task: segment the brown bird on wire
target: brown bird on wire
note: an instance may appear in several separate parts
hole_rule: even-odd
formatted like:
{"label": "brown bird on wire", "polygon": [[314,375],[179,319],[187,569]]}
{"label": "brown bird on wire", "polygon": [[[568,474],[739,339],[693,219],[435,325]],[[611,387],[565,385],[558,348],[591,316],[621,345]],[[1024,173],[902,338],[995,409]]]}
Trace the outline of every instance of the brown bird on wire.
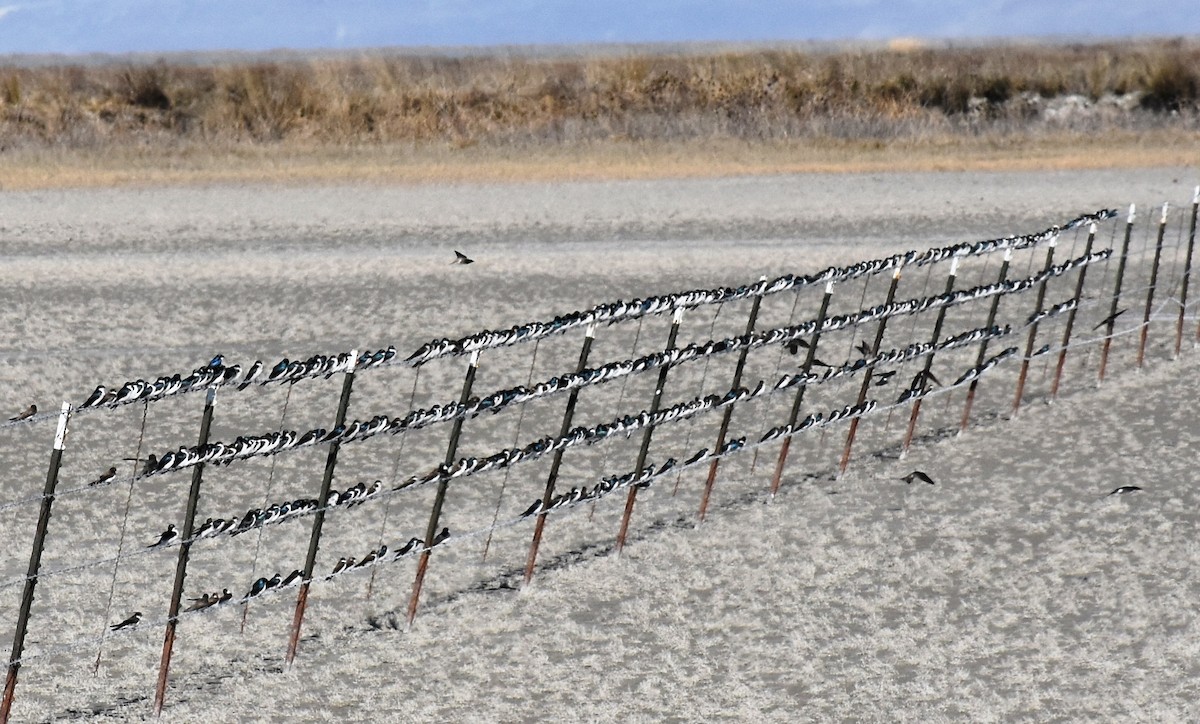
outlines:
{"label": "brown bird on wire", "polygon": [[14,417],[10,418],[9,422],[15,422],[25,420],[32,417],[36,414],[38,409],[36,404],[31,404],[27,409]]}
{"label": "brown bird on wire", "polygon": [[112,480],[117,475],[117,468],[113,466],[95,480],[89,483],[89,486],[97,486],[105,484]]}

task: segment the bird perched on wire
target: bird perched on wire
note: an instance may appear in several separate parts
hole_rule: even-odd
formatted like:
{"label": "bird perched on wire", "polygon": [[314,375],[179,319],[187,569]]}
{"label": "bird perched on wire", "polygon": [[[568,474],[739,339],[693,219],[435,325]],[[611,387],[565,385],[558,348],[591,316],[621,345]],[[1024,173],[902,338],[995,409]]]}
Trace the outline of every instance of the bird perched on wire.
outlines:
{"label": "bird perched on wire", "polygon": [[31,404],[28,408],[19,414],[9,419],[9,422],[15,422],[25,420],[37,414],[37,408],[36,404]]}
{"label": "bird perched on wire", "polygon": [[466,265],[474,263],[474,260],[468,257],[464,254],[456,250],[455,253],[456,257],[452,264],[457,264]]}
{"label": "bird perched on wire", "polygon": [[190,599],[194,603],[185,609],[187,611],[191,611],[200,610],[214,605],[216,601],[215,597],[205,592],[202,596]]}
{"label": "bird perched on wire", "polygon": [[167,529],[163,532],[157,541],[147,546],[147,548],[156,548],[168,545],[178,539],[179,535],[174,524],[169,524]]}
{"label": "bird perched on wire", "polygon": [[134,613],[124,620],[109,627],[113,631],[120,630],[137,626],[141,619],[142,613],[140,611]]}
{"label": "bird perched on wire", "polygon": [[919,470],[916,470],[901,478],[906,484],[910,484],[917,480],[933,485],[935,484],[934,480],[924,472]]}
{"label": "bird perched on wire", "polygon": [[105,484],[111,481],[117,475],[117,469],[115,466],[111,466],[106,472],[101,475],[95,480],[89,483],[89,486],[97,486]]}

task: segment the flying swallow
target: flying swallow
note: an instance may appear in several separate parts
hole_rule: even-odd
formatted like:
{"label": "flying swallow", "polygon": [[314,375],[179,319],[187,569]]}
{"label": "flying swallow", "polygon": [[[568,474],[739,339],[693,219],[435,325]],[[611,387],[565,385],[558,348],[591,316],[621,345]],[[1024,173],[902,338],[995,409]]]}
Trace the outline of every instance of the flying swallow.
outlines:
{"label": "flying swallow", "polygon": [[901,478],[906,484],[910,484],[916,480],[927,483],[931,485],[935,484],[932,478],[922,471],[918,470],[916,470]]}
{"label": "flying swallow", "polygon": [[1092,328],[1094,331],[1104,326],[1113,324],[1118,317],[1127,311],[1126,309],[1121,309],[1102,320]]}
{"label": "flying swallow", "polygon": [[1143,490],[1141,487],[1134,485],[1125,485],[1117,488],[1107,494],[1108,496],[1117,495],[1123,495]]}
{"label": "flying swallow", "polygon": [[796,338],[784,346],[791,355],[798,355],[800,348],[809,348],[810,346],[808,342],[800,338]]}
{"label": "flying swallow", "polygon": [[142,616],[142,612],[134,612],[131,616],[117,624],[110,626],[111,631],[115,631],[137,626],[140,621]]}
{"label": "flying swallow", "polygon": [[886,385],[891,378],[897,373],[894,369],[890,371],[882,372],[875,375],[874,386],[881,386]]}
{"label": "flying swallow", "polygon": [[458,264],[467,265],[475,262],[464,254],[456,250],[455,253],[456,257],[452,264]]}
{"label": "flying swallow", "polygon": [[109,482],[117,475],[117,468],[113,466],[95,480],[89,483],[89,486],[98,486]]}
{"label": "flying swallow", "polygon": [[37,412],[37,408],[36,404],[31,404],[27,409],[16,416],[10,418],[10,422],[14,422],[24,420],[34,416]]}
{"label": "flying swallow", "polygon": [[861,353],[865,357],[872,356],[872,350],[870,346],[866,341],[867,340],[863,340],[854,348]]}

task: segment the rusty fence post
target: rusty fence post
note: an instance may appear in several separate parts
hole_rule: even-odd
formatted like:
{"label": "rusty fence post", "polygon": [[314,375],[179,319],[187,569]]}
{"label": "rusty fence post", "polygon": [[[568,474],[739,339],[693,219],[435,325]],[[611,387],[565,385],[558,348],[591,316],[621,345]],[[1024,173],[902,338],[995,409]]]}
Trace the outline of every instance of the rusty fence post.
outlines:
{"label": "rusty fence post", "polygon": [[[826,319],[833,291],[833,282],[829,281],[826,285],[817,318],[815,331],[809,344],[805,360],[801,367],[802,374],[808,375],[814,363],[823,325]],[[770,486],[770,500],[774,499],[780,487],[782,475],[793,437],[790,433],[783,439]],[[807,386],[804,384],[799,387],[790,412],[788,424],[789,428],[794,427],[798,419]]]}
{"label": "rusty fence post", "polygon": [[1105,376],[1115,322],[1117,315],[1124,275],[1126,267],[1133,225],[1136,219],[1136,204],[1130,204],[1115,283],[1109,315],[1105,321],[1106,330],[1104,343],[1102,348],[1098,374],[1099,381],[1103,381]]}
{"label": "rusty fence post", "polygon": [[1185,267],[1182,278],[1180,304],[1174,352],[1175,356],[1179,355],[1181,348],[1186,309],[1195,238],[1197,219],[1197,212],[1200,207],[1200,186],[1196,186],[1193,196],[1189,230],[1188,243],[1185,259]]}
{"label": "rusty fence post", "polygon": [[[165,700],[165,694],[176,631],[178,617],[194,527],[194,522],[205,464],[201,462],[194,467],[187,503],[185,517],[180,533],[180,545],[169,608],[155,693],[154,708],[155,715],[160,717]],[[203,410],[197,450],[202,450],[208,443],[215,399],[215,389],[210,388],[207,392],[205,405]]]}
{"label": "rusty fence post", "polygon": [[[969,424],[970,414],[977,391],[980,378],[976,376],[968,387],[959,431],[960,435]],[[1011,247],[1005,250],[996,284],[1003,284],[1006,280],[1013,253]],[[1002,295],[997,294],[992,297],[985,328],[989,329],[994,325]],[[975,366],[977,369],[986,359],[989,340],[985,338],[981,342]]]}
{"label": "rusty fence post", "polygon": [[[1080,269],[1074,296],[1075,306],[1068,314],[1063,336],[1062,347],[1059,354],[1050,393],[1051,399],[1056,399],[1064,369],[1074,324],[1082,297],[1086,277],[1089,265],[1085,264]],[[1084,257],[1091,256],[1098,225],[1093,221],[1089,228],[1089,232],[1085,247]]]}
{"label": "rusty fence post", "polygon": [[[710,464],[708,473],[698,512],[698,521],[703,522],[705,518],[711,495],[716,479],[720,458],[714,457]],[[724,446],[735,405],[731,403],[725,407],[717,439],[712,450],[715,455]],[[760,293],[754,296],[746,327],[745,336],[751,335],[754,331],[762,300],[761,285],[765,283],[766,277],[759,279],[760,285]],[[741,380],[750,349],[748,344],[740,351],[731,382],[730,389],[737,389],[741,384]]]}
{"label": "rusty fence post", "polygon": [[1162,209],[1156,240],[1155,250],[1152,262],[1150,281],[1148,287],[1140,336],[1137,360],[1137,367],[1141,369],[1144,363],[1145,349],[1148,339],[1148,334],[1153,301],[1159,271],[1169,204],[1164,202]]}
{"label": "rusty fence post", "polygon": [[[636,485],[629,488],[616,543],[616,554],[620,554],[624,546],[638,489]],[[659,410],[670,366],[665,365],[660,368],[655,390],[649,412],[651,416]],[[640,471],[645,464],[653,432],[653,426],[648,426],[644,429],[642,441],[636,463],[635,470]],[[669,350],[675,347],[679,329],[682,321],[684,310],[680,308],[675,311],[669,333],[666,345],[664,349]]]}
{"label": "rusty fence post", "polygon": [[[547,512],[554,494],[557,479],[565,449],[560,447],[555,451],[542,498],[541,509],[537,516],[533,537],[530,546],[524,571],[523,585],[529,585],[536,563],[537,555],[544,529]],[[569,434],[574,412],[581,389],[577,386],[569,394],[560,428],[560,439]],[[595,332],[596,326],[594,322],[587,327],[584,341],[576,368],[576,374],[582,372],[586,367]]]}
{"label": "rusty fence post", "polygon": [[23,590],[13,642],[12,652],[8,664],[3,696],[0,702],[0,724],[8,724],[10,716],[30,614],[39,573],[41,556],[44,548],[67,431],[67,427],[71,412],[71,405],[63,401],[54,440],[28,567]]}
{"label": "rusty fence post", "polygon": [[[844,474],[849,464],[853,446],[861,416],[855,416],[851,420],[842,456],[839,463],[838,476]],[[862,405],[865,401],[872,379],[874,366],[870,365],[863,370],[863,378],[858,395],[856,405]],[[885,306],[893,303],[898,285],[901,276],[902,266],[897,266],[893,274],[885,302]],[[875,338],[871,351],[871,356],[877,356],[881,346],[888,318],[884,317],[880,319]]]}
{"label": "rusty fence post", "polygon": [[[918,396],[914,402],[900,453],[901,460],[905,457],[910,447],[923,401],[923,396]],[[948,305],[943,305],[939,308],[935,321],[930,341],[930,345],[936,345],[939,341],[946,314],[948,309]],[[914,382],[914,386],[920,383],[922,390],[928,383],[928,379],[931,373],[935,354],[931,351],[927,356],[918,380]],[[953,290],[955,284],[959,259],[955,256],[952,260],[943,295],[949,295]]]}
{"label": "rusty fence post", "polygon": [[[432,544],[438,532],[437,528],[450,480],[443,474],[440,478],[423,543],[424,548],[419,559],[410,598],[407,614],[407,625],[411,627],[415,619],[425,575],[428,567]],[[458,445],[465,417],[459,415],[453,422],[444,463],[447,468],[456,460]],[[479,362],[479,351],[475,350],[471,355],[460,396],[460,406],[465,406],[470,396]]]}
{"label": "rusty fence post", "polygon": [[[320,489],[317,499],[318,506],[314,516],[307,553],[290,632],[286,660],[289,667],[293,662],[296,654],[321,535],[331,486],[341,443],[336,439],[330,443]],[[351,364],[345,374],[333,430],[344,427],[358,361],[358,350],[352,350],[350,354]]]}
{"label": "rusty fence post", "polygon": [[[1035,320],[1030,326],[1025,352],[1019,373],[1012,410],[1014,417],[1018,412],[1021,404],[1036,339],[1039,323],[1036,317],[1042,313],[1049,277],[1045,277],[1039,284],[1033,315]],[[1057,242],[1057,234],[1049,239],[1045,265],[1042,273],[1047,273],[1052,268],[1054,253]]]}

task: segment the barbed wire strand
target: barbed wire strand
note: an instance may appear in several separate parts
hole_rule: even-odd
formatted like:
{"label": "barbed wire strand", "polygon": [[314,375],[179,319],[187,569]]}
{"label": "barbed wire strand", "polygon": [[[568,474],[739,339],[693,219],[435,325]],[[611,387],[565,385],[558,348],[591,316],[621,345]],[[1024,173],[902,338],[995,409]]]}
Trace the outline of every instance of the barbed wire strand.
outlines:
{"label": "barbed wire strand", "polygon": [[[710,367],[710,357],[706,355],[702,371],[701,381],[699,387],[701,395],[705,388]],[[709,335],[709,339],[713,339],[715,331],[715,327],[724,305],[716,305],[716,309],[710,326]],[[686,435],[686,445],[690,445],[695,428],[695,418],[690,418],[688,422],[688,427]],[[676,478],[672,493],[672,497],[676,496],[682,477],[682,470]],[[800,294],[797,293],[797,300]]]}
{"label": "barbed wire strand", "polygon": [[[777,357],[773,376],[779,378],[779,371],[782,366],[782,360],[787,350],[786,345],[781,345]],[[800,297],[800,291],[796,292],[788,319],[788,327],[793,325]],[[753,455],[750,466],[749,474],[753,474],[756,468],[759,450],[756,448]],[[764,423],[763,429],[768,429]],[[682,476],[677,476],[677,480]]]}
{"label": "barbed wire strand", "polygon": [[[131,472],[120,530],[117,552],[118,560],[114,562],[105,609],[104,622],[103,626],[107,626],[107,621],[110,616],[114,597],[120,557],[125,542],[127,523],[131,507],[133,489],[136,483],[140,458],[147,422],[149,403],[143,406],[139,435]],[[98,648],[93,668],[93,677],[97,677],[103,653],[102,643]]]}
{"label": "barbed wire strand", "polygon": [[[402,439],[399,443],[397,453],[394,460],[388,484],[389,489],[394,486],[398,477],[400,465],[406,442]],[[390,495],[385,501],[379,537],[377,546],[382,545],[390,512],[391,500]],[[416,367],[413,384],[409,398],[408,408],[413,410],[422,367]],[[376,575],[374,568],[368,583],[366,597],[368,603],[371,599]]]}
{"label": "barbed wire strand", "polygon": [[[636,359],[638,346],[645,316],[639,318],[632,345],[630,355],[630,359]],[[615,409],[622,409],[629,379],[633,375],[627,375],[623,377],[617,405]],[[601,459],[601,468],[606,468],[611,454],[611,448],[606,447]],[[589,522],[593,519],[595,509],[594,506],[589,510]],[[719,315],[720,309],[724,306],[723,302],[716,304],[718,310],[716,314]]]}

